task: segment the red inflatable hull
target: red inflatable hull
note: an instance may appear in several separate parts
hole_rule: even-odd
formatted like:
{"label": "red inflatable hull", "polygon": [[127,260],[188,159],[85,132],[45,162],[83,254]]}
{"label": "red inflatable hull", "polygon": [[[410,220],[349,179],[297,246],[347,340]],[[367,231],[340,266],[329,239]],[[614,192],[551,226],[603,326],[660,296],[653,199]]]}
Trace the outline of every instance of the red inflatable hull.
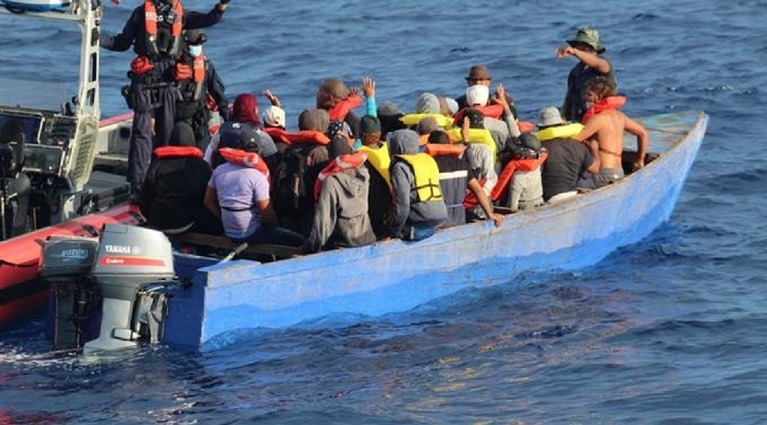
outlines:
{"label": "red inflatable hull", "polygon": [[46,306],[49,286],[37,278],[42,258],[42,244],[50,236],[65,236],[96,237],[104,224],[139,224],[142,220],[138,207],[133,205],[123,205],[101,212],[81,217],[62,223],[44,228],[0,243],[0,324],[4,324],[40,311]]}

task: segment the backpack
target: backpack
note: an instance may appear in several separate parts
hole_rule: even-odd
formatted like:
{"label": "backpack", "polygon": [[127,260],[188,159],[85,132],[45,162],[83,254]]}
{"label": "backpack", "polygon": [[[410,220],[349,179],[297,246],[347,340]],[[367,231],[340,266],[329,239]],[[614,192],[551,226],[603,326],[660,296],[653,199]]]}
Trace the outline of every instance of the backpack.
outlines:
{"label": "backpack", "polygon": [[272,202],[282,226],[298,232],[307,234],[311,227],[315,201],[313,194],[314,184],[319,174],[329,161],[327,148],[322,145],[307,143],[300,143],[293,145],[289,145],[276,165],[272,174]]}

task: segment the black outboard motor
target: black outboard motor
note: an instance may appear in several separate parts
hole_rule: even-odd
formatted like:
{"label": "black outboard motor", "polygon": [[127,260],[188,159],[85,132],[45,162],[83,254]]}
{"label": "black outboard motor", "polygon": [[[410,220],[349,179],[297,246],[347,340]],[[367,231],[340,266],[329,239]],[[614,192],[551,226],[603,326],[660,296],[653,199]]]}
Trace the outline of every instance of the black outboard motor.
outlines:
{"label": "black outboard motor", "polygon": [[53,342],[54,350],[81,348],[87,340],[95,338],[98,333],[97,323],[92,320],[101,307],[99,289],[87,278],[92,266],[98,250],[98,240],[90,238],[52,236],[45,241],[43,248],[43,262],[40,277],[50,283],[53,300],[52,322]]}
{"label": "black outboard motor", "polygon": [[[163,284],[171,282],[175,276],[173,263],[172,248],[168,238],[161,232],[145,228],[124,225],[108,224],[103,229],[97,254],[89,276],[90,280],[98,284],[102,298],[102,315],[99,338],[85,343],[84,348],[85,353],[135,346],[142,334],[148,334],[154,343],[159,340],[164,312],[164,298],[153,297],[151,289],[154,283],[158,289],[163,288]],[[147,325],[148,329],[142,329],[142,323]]]}

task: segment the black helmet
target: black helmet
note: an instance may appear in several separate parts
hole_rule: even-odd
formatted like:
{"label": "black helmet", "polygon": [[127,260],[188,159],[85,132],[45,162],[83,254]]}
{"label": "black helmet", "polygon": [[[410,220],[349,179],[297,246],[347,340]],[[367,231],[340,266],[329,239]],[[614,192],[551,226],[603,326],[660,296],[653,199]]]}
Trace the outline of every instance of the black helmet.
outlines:
{"label": "black helmet", "polygon": [[184,40],[187,45],[201,45],[207,41],[207,36],[205,32],[199,29],[188,29],[184,31]]}

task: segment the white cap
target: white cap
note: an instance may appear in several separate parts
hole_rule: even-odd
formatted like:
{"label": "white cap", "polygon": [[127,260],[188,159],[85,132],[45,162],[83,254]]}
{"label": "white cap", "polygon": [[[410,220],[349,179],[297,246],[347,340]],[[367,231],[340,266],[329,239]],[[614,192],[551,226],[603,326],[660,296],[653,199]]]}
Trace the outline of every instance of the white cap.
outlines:
{"label": "white cap", "polygon": [[482,85],[474,85],[466,88],[466,102],[469,107],[474,106],[485,106],[489,99],[489,87]]}
{"label": "white cap", "polygon": [[265,124],[274,127],[281,127],[285,128],[286,119],[285,112],[282,108],[275,106],[268,106],[263,113],[263,119]]}

